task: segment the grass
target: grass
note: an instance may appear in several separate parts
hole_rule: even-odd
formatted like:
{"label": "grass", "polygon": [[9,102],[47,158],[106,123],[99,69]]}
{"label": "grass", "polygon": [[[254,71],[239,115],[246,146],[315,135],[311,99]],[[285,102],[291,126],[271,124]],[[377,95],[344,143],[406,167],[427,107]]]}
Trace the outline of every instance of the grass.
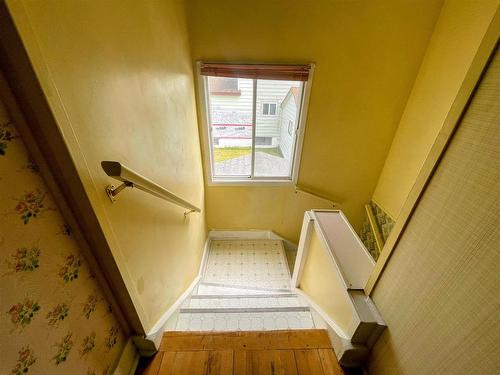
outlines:
{"label": "grass", "polygon": [[[216,163],[235,158],[251,154],[251,147],[225,147],[223,148],[214,148],[214,158]],[[256,148],[257,151],[266,153],[277,157],[284,158],[279,147],[274,148]]]}
{"label": "grass", "polygon": [[215,163],[221,162],[227,160],[251,154],[251,147],[226,147],[222,148],[214,148],[214,155]]}

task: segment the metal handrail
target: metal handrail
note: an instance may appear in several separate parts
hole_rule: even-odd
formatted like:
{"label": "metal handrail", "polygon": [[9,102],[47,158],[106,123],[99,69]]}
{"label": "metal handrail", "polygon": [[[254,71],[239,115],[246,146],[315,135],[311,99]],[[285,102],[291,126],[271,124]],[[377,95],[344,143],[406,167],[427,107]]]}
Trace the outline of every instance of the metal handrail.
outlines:
{"label": "metal handrail", "polygon": [[181,198],[175,194],[136,172],[116,161],[102,161],[101,165],[106,174],[111,177],[122,182],[122,184],[117,187],[109,184],[105,189],[106,193],[113,203],[116,201],[116,196],[124,189],[128,187],[135,187],[150,194],[178,205],[187,209],[184,215],[194,212],[201,212],[201,209]]}

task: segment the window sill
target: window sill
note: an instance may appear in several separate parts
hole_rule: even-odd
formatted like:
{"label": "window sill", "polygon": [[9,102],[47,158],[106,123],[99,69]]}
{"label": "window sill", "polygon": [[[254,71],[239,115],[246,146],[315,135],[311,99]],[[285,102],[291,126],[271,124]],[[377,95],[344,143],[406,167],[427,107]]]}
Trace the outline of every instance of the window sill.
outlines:
{"label": "window sill", "polygon": [[212,95],[225,96],[241,96],[241,90],[229,90],[227,91],[210,91],[211,96]]}
{"label": "window sill", "polygon": [[208,186],[250,186],[254,187],[259,186],[295,186],[295,182],[291,179],[265,180],[250,180],[246,179],[238,180],[224,180],[212,179],[208,182]]}

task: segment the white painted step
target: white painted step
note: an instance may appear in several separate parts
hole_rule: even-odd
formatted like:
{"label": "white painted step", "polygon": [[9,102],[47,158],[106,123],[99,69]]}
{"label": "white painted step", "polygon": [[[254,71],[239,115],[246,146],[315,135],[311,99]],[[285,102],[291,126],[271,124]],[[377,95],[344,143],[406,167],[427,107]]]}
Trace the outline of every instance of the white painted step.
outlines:
{"label": "white painted step", "polygon": [[234,286],[222,284],[212,283],[209,284],[205,283],[200,283],[197,289],[192,295],[222,295],[220,294],[229,295],[266,295],[280,293],[290,293],[290,289],[271,289],[261,289],[257,287],[253,288],[249,288],[242,286]]}
{"label": "white painted step", "polygon": [[300,299],[297,295],[291,294],[277,294],[273,295],[229,295],[193,296],[184,303],[182,309],[189,308],[201,309],[226,308],[279,308],[302,307],[308,307],[308,304]]}
{"label": "white painted step", "polygon": [[275,312],[264,312],[252,313],[248,312],[234,313],[180,313],[175,330],[180,331],[237,331],[260,330],[277,330],[300,329],[310,329],[315,328],[311,314],[307,311],[293,312],[286,312],[279,311]]}

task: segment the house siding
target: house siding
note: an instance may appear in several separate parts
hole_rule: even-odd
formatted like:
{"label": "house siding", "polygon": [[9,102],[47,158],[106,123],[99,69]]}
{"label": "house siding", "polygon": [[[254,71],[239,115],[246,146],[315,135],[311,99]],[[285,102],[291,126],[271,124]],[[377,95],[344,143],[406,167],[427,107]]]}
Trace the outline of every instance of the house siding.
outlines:
{"label": "house siding", "polygon": [[296,128],[297,122],[297,111],[298,109],[295,101],[292,95],[289,95],[284,101],[281,109],[282,113],[281,115],[280,138],[280,148],[283,155],[289,161],[293,156],[294,149],[293,148],[295,135],[295,131],[290,135],[288,131],[288,122],[292,121],[294,125],[294,128]]}
{"label": "house siding", "polygon": [[[288,81],[273,81],[259,80],[257,89],[256,112],[256,137],[280,137],[280,105],[290,89],[291,84],[298,87],[301,83]],[[228,124],[232,123],[241,124],[251,124],[252,114],[253,79],[239,79],[238,80],[239,95],[224,95],[210,94],[209,98],[210,110],[211,124]],[[264,103],[276,103],[277,107],[275,116],[267,116],[262,114]],[[221,116],[216,113],[221,111],[234,113],[230,116],[231,120],[220,120]],[[239,120],[232,120],[238,118],[239,114]]]}

